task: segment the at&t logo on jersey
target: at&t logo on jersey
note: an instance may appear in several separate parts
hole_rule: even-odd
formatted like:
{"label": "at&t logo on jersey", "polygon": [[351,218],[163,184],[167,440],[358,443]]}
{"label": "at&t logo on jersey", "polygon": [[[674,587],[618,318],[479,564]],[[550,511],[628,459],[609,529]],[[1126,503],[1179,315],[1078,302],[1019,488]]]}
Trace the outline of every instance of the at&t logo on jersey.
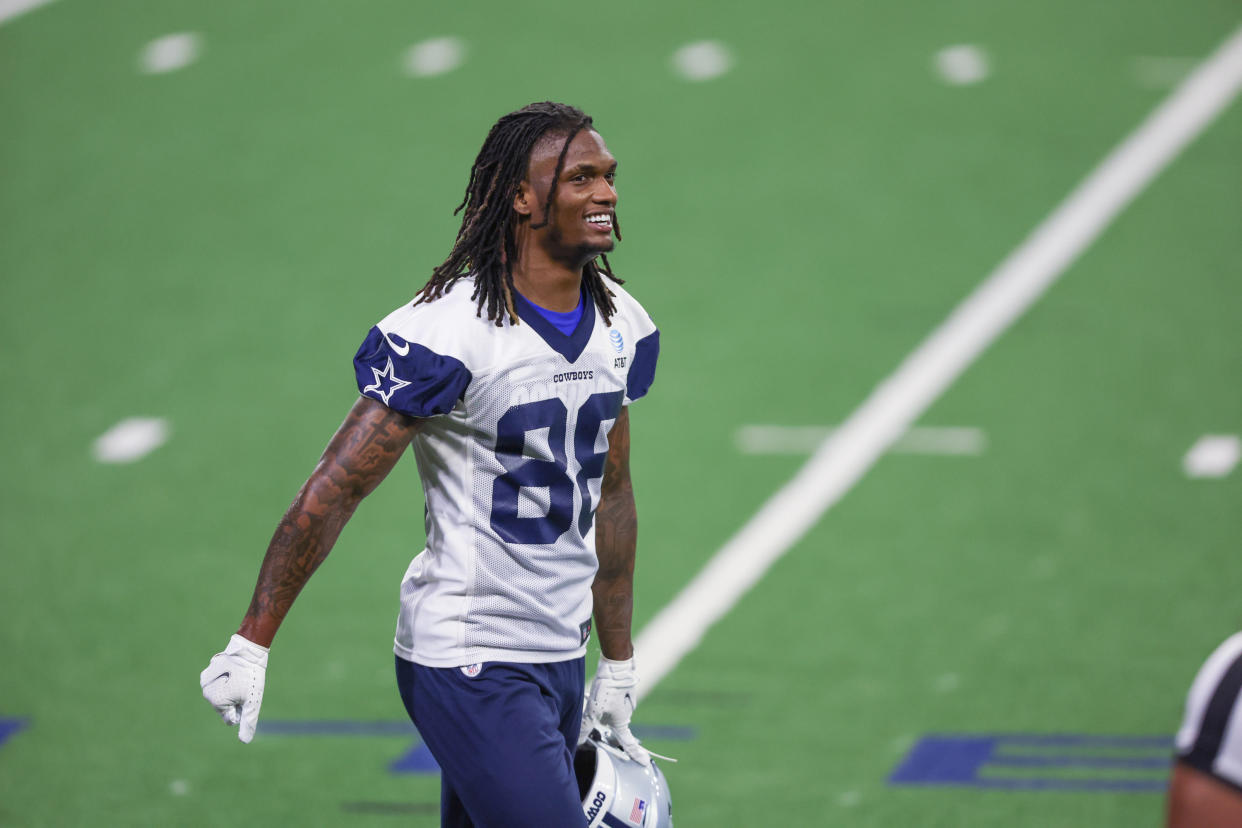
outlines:
{"label": "at&t logo on jersey", "polygon": [[615,329],[610,329],[609,334],[609,338],[614,349],[620,354],[624,349],[624,341],[621,333]]}

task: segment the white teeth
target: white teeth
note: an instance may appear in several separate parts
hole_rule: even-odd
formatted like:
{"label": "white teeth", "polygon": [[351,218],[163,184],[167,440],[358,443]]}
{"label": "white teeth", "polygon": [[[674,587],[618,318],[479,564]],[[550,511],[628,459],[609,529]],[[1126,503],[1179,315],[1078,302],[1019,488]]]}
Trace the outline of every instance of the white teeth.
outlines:
{"label": "white teeth", "polygon": [[611,225],[611,218],[607,215],[595,215],[587,218],[587,222],[603,225]]}

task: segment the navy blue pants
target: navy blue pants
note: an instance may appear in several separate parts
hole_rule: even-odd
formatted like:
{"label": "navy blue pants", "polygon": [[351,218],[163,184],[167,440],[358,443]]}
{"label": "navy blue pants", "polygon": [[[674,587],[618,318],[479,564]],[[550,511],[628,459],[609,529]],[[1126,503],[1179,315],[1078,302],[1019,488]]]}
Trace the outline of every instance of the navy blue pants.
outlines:
{"label": "navy blue pants", "polygon": [[587,825],[573,769],[573,755],[579,731],[584,687],[585,658],[542,664],[490,662],[468,668],[431,668],[396,657],[397,684],[407,711],[441,769],[441,819],[443,828],[583,828]]}

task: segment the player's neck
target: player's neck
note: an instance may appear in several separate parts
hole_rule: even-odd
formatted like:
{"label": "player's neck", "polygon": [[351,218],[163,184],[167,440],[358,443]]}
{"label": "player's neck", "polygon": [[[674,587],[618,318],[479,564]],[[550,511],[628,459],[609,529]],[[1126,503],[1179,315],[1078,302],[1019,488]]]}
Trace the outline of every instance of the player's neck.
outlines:
{"label": "player's neck", "polygon": [[529,301],[545,309],[557,312],[572,312],[579,304],[581,293],[581,267],[575,270],[563,264],[551,261],[532,261],[527,257],[517,263],[513,269],[514,284],[519,293]]}

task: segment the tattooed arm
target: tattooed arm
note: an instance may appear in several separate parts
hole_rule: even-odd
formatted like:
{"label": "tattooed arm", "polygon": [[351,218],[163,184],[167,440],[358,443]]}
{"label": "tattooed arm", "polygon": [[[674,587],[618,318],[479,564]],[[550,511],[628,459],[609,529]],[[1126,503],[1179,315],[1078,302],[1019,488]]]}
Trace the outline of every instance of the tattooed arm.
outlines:
{"label": "tattooed arm", "polygon": [[619,660],[629,659],[633,654],[631,631],[633,603],[633,576],[636,556],[637,518],[629,466],[630,430],[628,408],[622,408],[609,434],[609,447],[601,489],[600,501],[595,518],[597,552],[599,568],[592,586],[597,633],[603,655],[608,659]]}
{"label": "tattooed arm", "polygon": [[420,422],[369,398],[363,397],[358,400],[330,442],[321,459],[283,517],[271,541],[262,564],[253,597],[238,634],[267,648],[300,590],[327,555],[360,501],[377,487],[397,462],[419,428]]}

